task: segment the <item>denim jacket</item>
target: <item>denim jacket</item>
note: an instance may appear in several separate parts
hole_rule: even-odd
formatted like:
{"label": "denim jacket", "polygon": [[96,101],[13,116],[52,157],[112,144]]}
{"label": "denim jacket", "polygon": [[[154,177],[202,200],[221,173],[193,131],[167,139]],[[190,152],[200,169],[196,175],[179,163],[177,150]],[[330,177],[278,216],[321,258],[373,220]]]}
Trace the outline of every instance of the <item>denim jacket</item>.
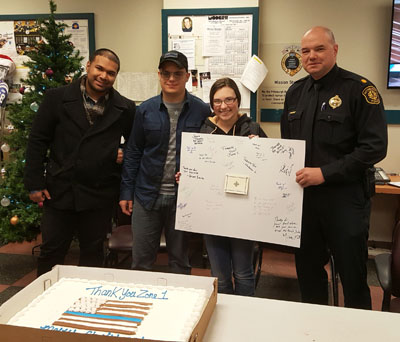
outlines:
{"label": "denim jacket", "polygon": [[[150,210],[153,206],[158,196],[159,192],[169,145],[170,131],[170,123],[168,111],[162,100],[161,94],[144,102],[139,106],[128,143],[124,152],[124,158],[120,196],[120,200],[133,200],[135,196],[144,208]],[[178,120],[176,135],[176,171],[179,171],[180,159],[181,137],[181,132],[199,132],[201,126],[204,121],[210,114],[210,108],[203,101],[187,92],[183,108]]]}

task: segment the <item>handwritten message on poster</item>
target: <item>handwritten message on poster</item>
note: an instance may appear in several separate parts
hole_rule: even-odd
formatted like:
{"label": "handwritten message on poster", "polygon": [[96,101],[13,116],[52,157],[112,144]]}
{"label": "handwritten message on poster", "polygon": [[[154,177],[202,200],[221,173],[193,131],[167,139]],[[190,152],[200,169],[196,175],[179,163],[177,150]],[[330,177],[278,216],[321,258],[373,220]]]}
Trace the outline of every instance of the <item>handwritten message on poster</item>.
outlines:
{"label": "handwritten message on poster", "polygon": [[[304,167],[305,145],[304,141],[293,140],[239,137],[193,133],[182,133],[180,180],[178,191],[176,221],[176,229],[193,232],[241,238],[296,247],[300,246],[303,189],[295,182],[295,172]],[[230,188],[237,186],[240,191],[233,193]],[[244,178],[246,184],[241,183]]]}

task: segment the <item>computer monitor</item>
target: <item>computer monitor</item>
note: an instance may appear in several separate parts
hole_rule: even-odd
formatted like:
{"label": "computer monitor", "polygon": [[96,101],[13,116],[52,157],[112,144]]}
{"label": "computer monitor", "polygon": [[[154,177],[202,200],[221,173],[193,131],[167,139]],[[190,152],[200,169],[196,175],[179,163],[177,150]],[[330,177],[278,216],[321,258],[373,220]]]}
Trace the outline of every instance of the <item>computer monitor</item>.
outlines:
{"label": "computer monitor", "polygon": [[392,13],[391,33],[390,44],[389,62],[388,75],[388,79],[387,88],[400,88],[400,0],[393,0]]}

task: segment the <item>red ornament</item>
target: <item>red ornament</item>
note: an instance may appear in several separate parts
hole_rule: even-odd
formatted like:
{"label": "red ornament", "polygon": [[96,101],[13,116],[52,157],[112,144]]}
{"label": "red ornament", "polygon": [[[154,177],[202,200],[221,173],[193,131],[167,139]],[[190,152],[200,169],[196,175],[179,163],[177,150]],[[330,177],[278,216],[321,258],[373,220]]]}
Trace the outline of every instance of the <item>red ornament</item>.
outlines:
{"label": "red ornament", "polygon": [[39,202],[38,204],[39,208],[42,208],[43,206],[43,202]]}
{"label": "red ornament", "polygon": [[48,68],[45,72],[45,74],[49,77],[51,77],[54,73],[52,69],[50,68]]}
{"label": "red ornament", "polygon": [[24,95],[25,91],[26,88],[23,86],[22,87],[21,86],[19,90],[20,94]]}

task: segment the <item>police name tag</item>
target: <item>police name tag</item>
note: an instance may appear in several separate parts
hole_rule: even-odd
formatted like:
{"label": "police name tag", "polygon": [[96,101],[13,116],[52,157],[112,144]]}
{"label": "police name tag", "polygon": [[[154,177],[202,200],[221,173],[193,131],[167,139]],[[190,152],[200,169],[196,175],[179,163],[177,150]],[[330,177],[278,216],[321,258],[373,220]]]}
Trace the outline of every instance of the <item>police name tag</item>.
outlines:
{"label": "police name tag", "polygon": [[240,175],[226,174],[225,177],[225,184],[224,191],[227,193],[231,193],[243,195],[248,195],[249,178],[248,176]]}

